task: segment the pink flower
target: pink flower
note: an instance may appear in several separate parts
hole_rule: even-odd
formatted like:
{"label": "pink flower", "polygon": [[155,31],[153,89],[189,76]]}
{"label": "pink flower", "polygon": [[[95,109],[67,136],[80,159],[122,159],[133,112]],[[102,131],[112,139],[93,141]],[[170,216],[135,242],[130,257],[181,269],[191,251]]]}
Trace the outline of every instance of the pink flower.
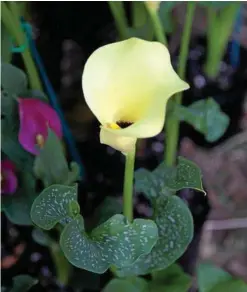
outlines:
{"label": "pink flower", "polygon": [[13,163],[10,160],[6,159],[2,161],[1,162],[1,194],[14,194],[17,188],[17,178],[15,172],[15,167]]}
{"label": "pink flower", "polygon": [[54,109],[48,104],[40,100],[32,98],[18,98],[19,108],[20,125],[19,134],[19,141],[23,148],[27,151],[35,155],[39,154],[39,149],[42,148],[48,135],[48,127],[60,138],[62,137],[62,128],[59,117]]}

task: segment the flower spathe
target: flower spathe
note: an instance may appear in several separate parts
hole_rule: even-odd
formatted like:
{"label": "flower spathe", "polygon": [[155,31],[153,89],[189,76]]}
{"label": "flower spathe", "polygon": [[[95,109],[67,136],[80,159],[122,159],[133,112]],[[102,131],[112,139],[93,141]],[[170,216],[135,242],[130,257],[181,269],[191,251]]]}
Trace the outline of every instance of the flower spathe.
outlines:
{"label": "flower spathe", "polygon": [[131,38],[124,41],[118,42],[104,46],[96,50],[89,58],[86,63],[82,77],[82,84],[86,102],[101,124],[100,139],[101,143],[109,145],[124,153],[132,151],[138,138],[147,138],[157,135],[162,129],[164,124],[166,104],[170,96],[178,92],[189,88],[189,85],[180,79],[172,67],[170,59],[170,55],[166,47],[160,43],[146,41],[136,38]]}
{"label": "flower spathe", "polygon": [[32,98],[18,98],[19,110],[20,126],[18,138],[20,143],[25,150],[35,155],[39,154],[39,151],[43,146],[48,135],[48,128],[54,131],[59,138],[63,137],[62,136],[62,128],[60,120],[55,110],[48,104],[38,99]]}
{"label": "flower spathe", "polygon": [[16,191],[18,183],[16,174],[15,173],[15,166],[10,160],[6,159],[5,159],[1,161],[1,194],[14,194]]}

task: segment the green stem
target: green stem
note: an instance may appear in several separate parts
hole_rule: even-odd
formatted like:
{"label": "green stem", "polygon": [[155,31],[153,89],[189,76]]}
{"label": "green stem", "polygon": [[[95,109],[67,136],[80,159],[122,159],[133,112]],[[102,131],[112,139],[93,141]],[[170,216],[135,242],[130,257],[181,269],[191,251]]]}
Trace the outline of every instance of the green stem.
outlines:
{"label": "green stem", "polygon": [[118,31],[119,35],[121,39],[125,39],[128,38],[128,26],[122,1],[108,1],[109,6],[113,17]]}
{"label": "green stem", "polygon": [[[21,46],[26,42],[26,38],[24,33],[20,27],[19,16],[19,11],[17,7],[15,2],[10,2],[9,4],[10,10],[7,6],[6,3],[2,2],[1,4],[2,8],[2,19],[5,26],[8,31],[14,38],[17,44],[17,45]],[[22,53],[23,58],[26,69],[28,74],[30,84],[30,88],[38,90],[42,90],[42,88],[40,80],[34,63],[32,57],[28,48],[26,48]]]}
{"label": "green stem", "polygon": [[131,222],[132,222],[133,218],[133,183],[134,171],[135,153],[135,149],[134,151],[127,154],[126,155],[126,161],[125,168],[124,181],[123,200],[123,213],[126,218]]}
{"label": "green stem", "polygon": [[[165,125],[166,129],[166,142],[165,161],[168,166],[174,165],[176,161],[176,156],[178,144],[179,132],[179,120],[175,117],[173,115],[172,111],[168,113]],[[189,48],[189,44],[194,13],[195,9],[195,2],[188,2],[187,5],[186,17],[184,29],[182,36],[182,39],[178,63],[178,74],[182,80],[185,76],[185,71],[188,54]],[[182,94],[181,92],[175,95],[174,100],[175,104],[180,105],[182,100]]]}
{"label": "green stem", "polygon": [[157,40],[167,46],[167,41],[163,27],[160,19],[158,14],[156,10],[151,8],[147,5],[146,6],[147,10],[149,14],[152,24],[155,36]]}
{"label": "green stem", "polygon": [[207,57],[205,65],[204,70],[208,77],[214,78],[218,75],[219,71],[220,63],[224,56],[228,41],[231,34],[236,16],[237,13],[241,4],[239,2],[235,2],[228,5],[228,6],[221,10],[219,15],[217,15],[217,11],[209,6],[207,13],[208,15],[207,43]]}
{"label": "green stem", "polygon": [[71,270],[71,266],[67,259],[65,257],[59,245],[59,244],[52,240],[49,247],[51,255],[52,258],[55,265],[56,271],[57,280],[58,280],[60,284],[67,285],[69,280]]}

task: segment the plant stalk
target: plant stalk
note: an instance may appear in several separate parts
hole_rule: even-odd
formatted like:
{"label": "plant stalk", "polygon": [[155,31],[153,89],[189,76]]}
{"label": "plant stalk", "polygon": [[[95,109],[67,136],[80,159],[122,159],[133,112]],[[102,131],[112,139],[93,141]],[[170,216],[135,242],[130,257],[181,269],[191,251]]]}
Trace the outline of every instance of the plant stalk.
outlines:
{"label": "plant stalk", "polygon": [[[167,113],[167,116],[165,125],[166,137],[165,162],[169,166],[173,166],[176,162],[176,157],[178,145],[179,133],[179,123],[180,125],[179,119],[175,117],[171,111]],[[181,44],[179,57],[178,62],[178,74],[182,80],[185,76],[186,65],[189,49],[189,45],[192,25],[195,8],[195,2],[188,2],[187,5],[186,16],[184,30],[182,36],[182,40]],[[180,105],[182,100],[182,92],[180,92],[175,95],[174,100],[175,104]]]}
{"label": "plant stalk", "polygon": [[231,3],[221,11],[219,15],[218,15],[216,10],[211,7],[209,7],[207,12],[208,16],[207,44],[207,57],[205,65],[204,70],[208,77],[212,78],[216,78],[219,72],[220,63],[224,56],[228,42],[230,36],[234,25],[235,20],[241,4],[239,2]]}
{"label": "plant stalk", "polygon": [[126,153],[125,171],[124,176],[124,180],[123,199],[123,213],[126,218],[131,222],[133,221],[133,184],[134,172],[135,152],[135,148],[133,151],[127,154]]}
{"label": "plant stalk", "polygon": [[119,35],[122,40],[128,38],[128,26],[125,14],[124,7],[122,1],[108,1],[109,6],[113,17],[118,31]]}
{"label": "plant stalk", "polygon": [[164,29],[162,25],[161,21],[158,14],[158,10],[153,9],[147,5],[146,6],[147,10],[151,20],[155,36],[157,40],[167,46],[167,40],[165,34]]}
{"label": "plant stalk", "polygon": [[[2,19],[5,26],[7,30],[14,38],[18,46],[22,46],[27,40],[25,35],[23,31],[20,27],[20,23],[19,19],[20,19],[18,7],[17,7],[15,2],[10,2],[9,5],[10,8],[8,8],[6,3],[2,2],[1,4],[2,10]],[[41,82],[31,55],[28,46],[22,53],[22,55],[26,69],[28,74],[30,86],[33,89],[38,90],[42,90]]]}

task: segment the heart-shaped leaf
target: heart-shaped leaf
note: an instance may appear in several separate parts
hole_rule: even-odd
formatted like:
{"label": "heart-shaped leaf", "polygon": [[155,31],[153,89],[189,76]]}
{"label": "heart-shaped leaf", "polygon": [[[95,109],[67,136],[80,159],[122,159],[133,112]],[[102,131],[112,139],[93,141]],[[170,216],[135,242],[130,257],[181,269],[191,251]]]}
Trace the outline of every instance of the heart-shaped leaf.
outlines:
{"label": "heart-shaped leaf", "polygon": [[225,132],[229,124],[229,117],[225,113],[221,111],[220,106],[211,98],[201,100],[194,103],[188,107],[180,106],[176,106],[174,109],[174,113],[180,120],[188,123],[194,127],[198,131],[203,134],[204,134],[205,138],[208,142],[213,142],[218,140]]}
{"label": "heart-shaped leaf", "polygon": [[58,223],[64,224],[70,222],[78,214],[80,210],[79,206],[77,202],[77,186],[52,185],[42,191],[40,195],[36,198],[32,206],[31,211],[31,218],[34,223],[38,226],[46,230],[48,230],[52,228]]}
{"label": "heart-shaped leaf", "polygon": [[38,283],[38,280],[33,278],[29,275],[19,275],[13,278],[13,286],[10,291],[11,292],[25,292],[29,290],[30,288]]}
{"label": "heart-shaped leaf", "polygon": [[29,173],[25,171],[19,174],[18,179],[18,183],[19,185],[16,193],[12,195],[8,195],[2,196],[2,208],[4,212],[10,221],[15,224],[22,225],[33,225],[30,216],[30,212],[32,204],[37,195],[35,189],[35,180],[33,176]]}
{"label": "heart-shaped leaf", "polygon": [[53,131],[49,129],[48,133],[48,137],[43,148],[41,150],[39,155],[35,157],[34,168],[34,172],[37,178],[41,179],[46,187],[54,184],[72,185],[75,181],[79,179],[79,171],[76,163],[71,163],[72,171],[70,171],[65,157],[65,152],[62,143],[57,136]]}
{"label": "heart-shaped leaf", "polygon": [[164,269],[176,261],[185,251],[192,239],[193,235],[193,220],[190,211],[184,202],[179,197],[172,195],[168,196],[161,196],[156,199],[154,210],[155,218],[154,218],[159,230],[159,237],[158,241],[152,250],[150,254],[142,256],[130,267],[127,267],[117,271],[118,277],[123,277],[133,275],[144,275],[156,270],[160,270]]}
{"label": "heart-shaped leaf", "polygon": [[201,173],[199,167],[194,163],[182,157],[178,157],[178,163],[176,167],[166,167],[165,163],[161,163],[155,170],[151,172],[145,169],[140,169],[136,171],[135,176],[135,187],[136,191],[145,193],[148,198],[153,199],[159,196],[164,195],[164,196],[169,195],[171,191],[175,192],[182,189],[187,188],[195,189],[204,192],[202,185],[201,177]]}
{"label": "heart-shaped leaf", "polygon": [[114,265],[120,268],[126,266],[133,264],[141,255],[149,253],[157,241],[158,237],[158,232],[156,224],[152,220],[136,219],[130,224],[123,215],[117,214],[96,228],[89,234],[85,232],[83,219],[79,214],[75,219],[65,226],[60,238],[61,247],[68,260],[75,266],[99,274],[103,273],[108,269],[110,265]]}
{"label": "heart-shaped leaf", "polygon": [[103,290],[103,292],[117,292],[115,291],[122,292],[149,292],[149,288],[147,280],[146,280],[142,278],[134,277],[136,278],[118,279],[116,278],[111,280]]}

